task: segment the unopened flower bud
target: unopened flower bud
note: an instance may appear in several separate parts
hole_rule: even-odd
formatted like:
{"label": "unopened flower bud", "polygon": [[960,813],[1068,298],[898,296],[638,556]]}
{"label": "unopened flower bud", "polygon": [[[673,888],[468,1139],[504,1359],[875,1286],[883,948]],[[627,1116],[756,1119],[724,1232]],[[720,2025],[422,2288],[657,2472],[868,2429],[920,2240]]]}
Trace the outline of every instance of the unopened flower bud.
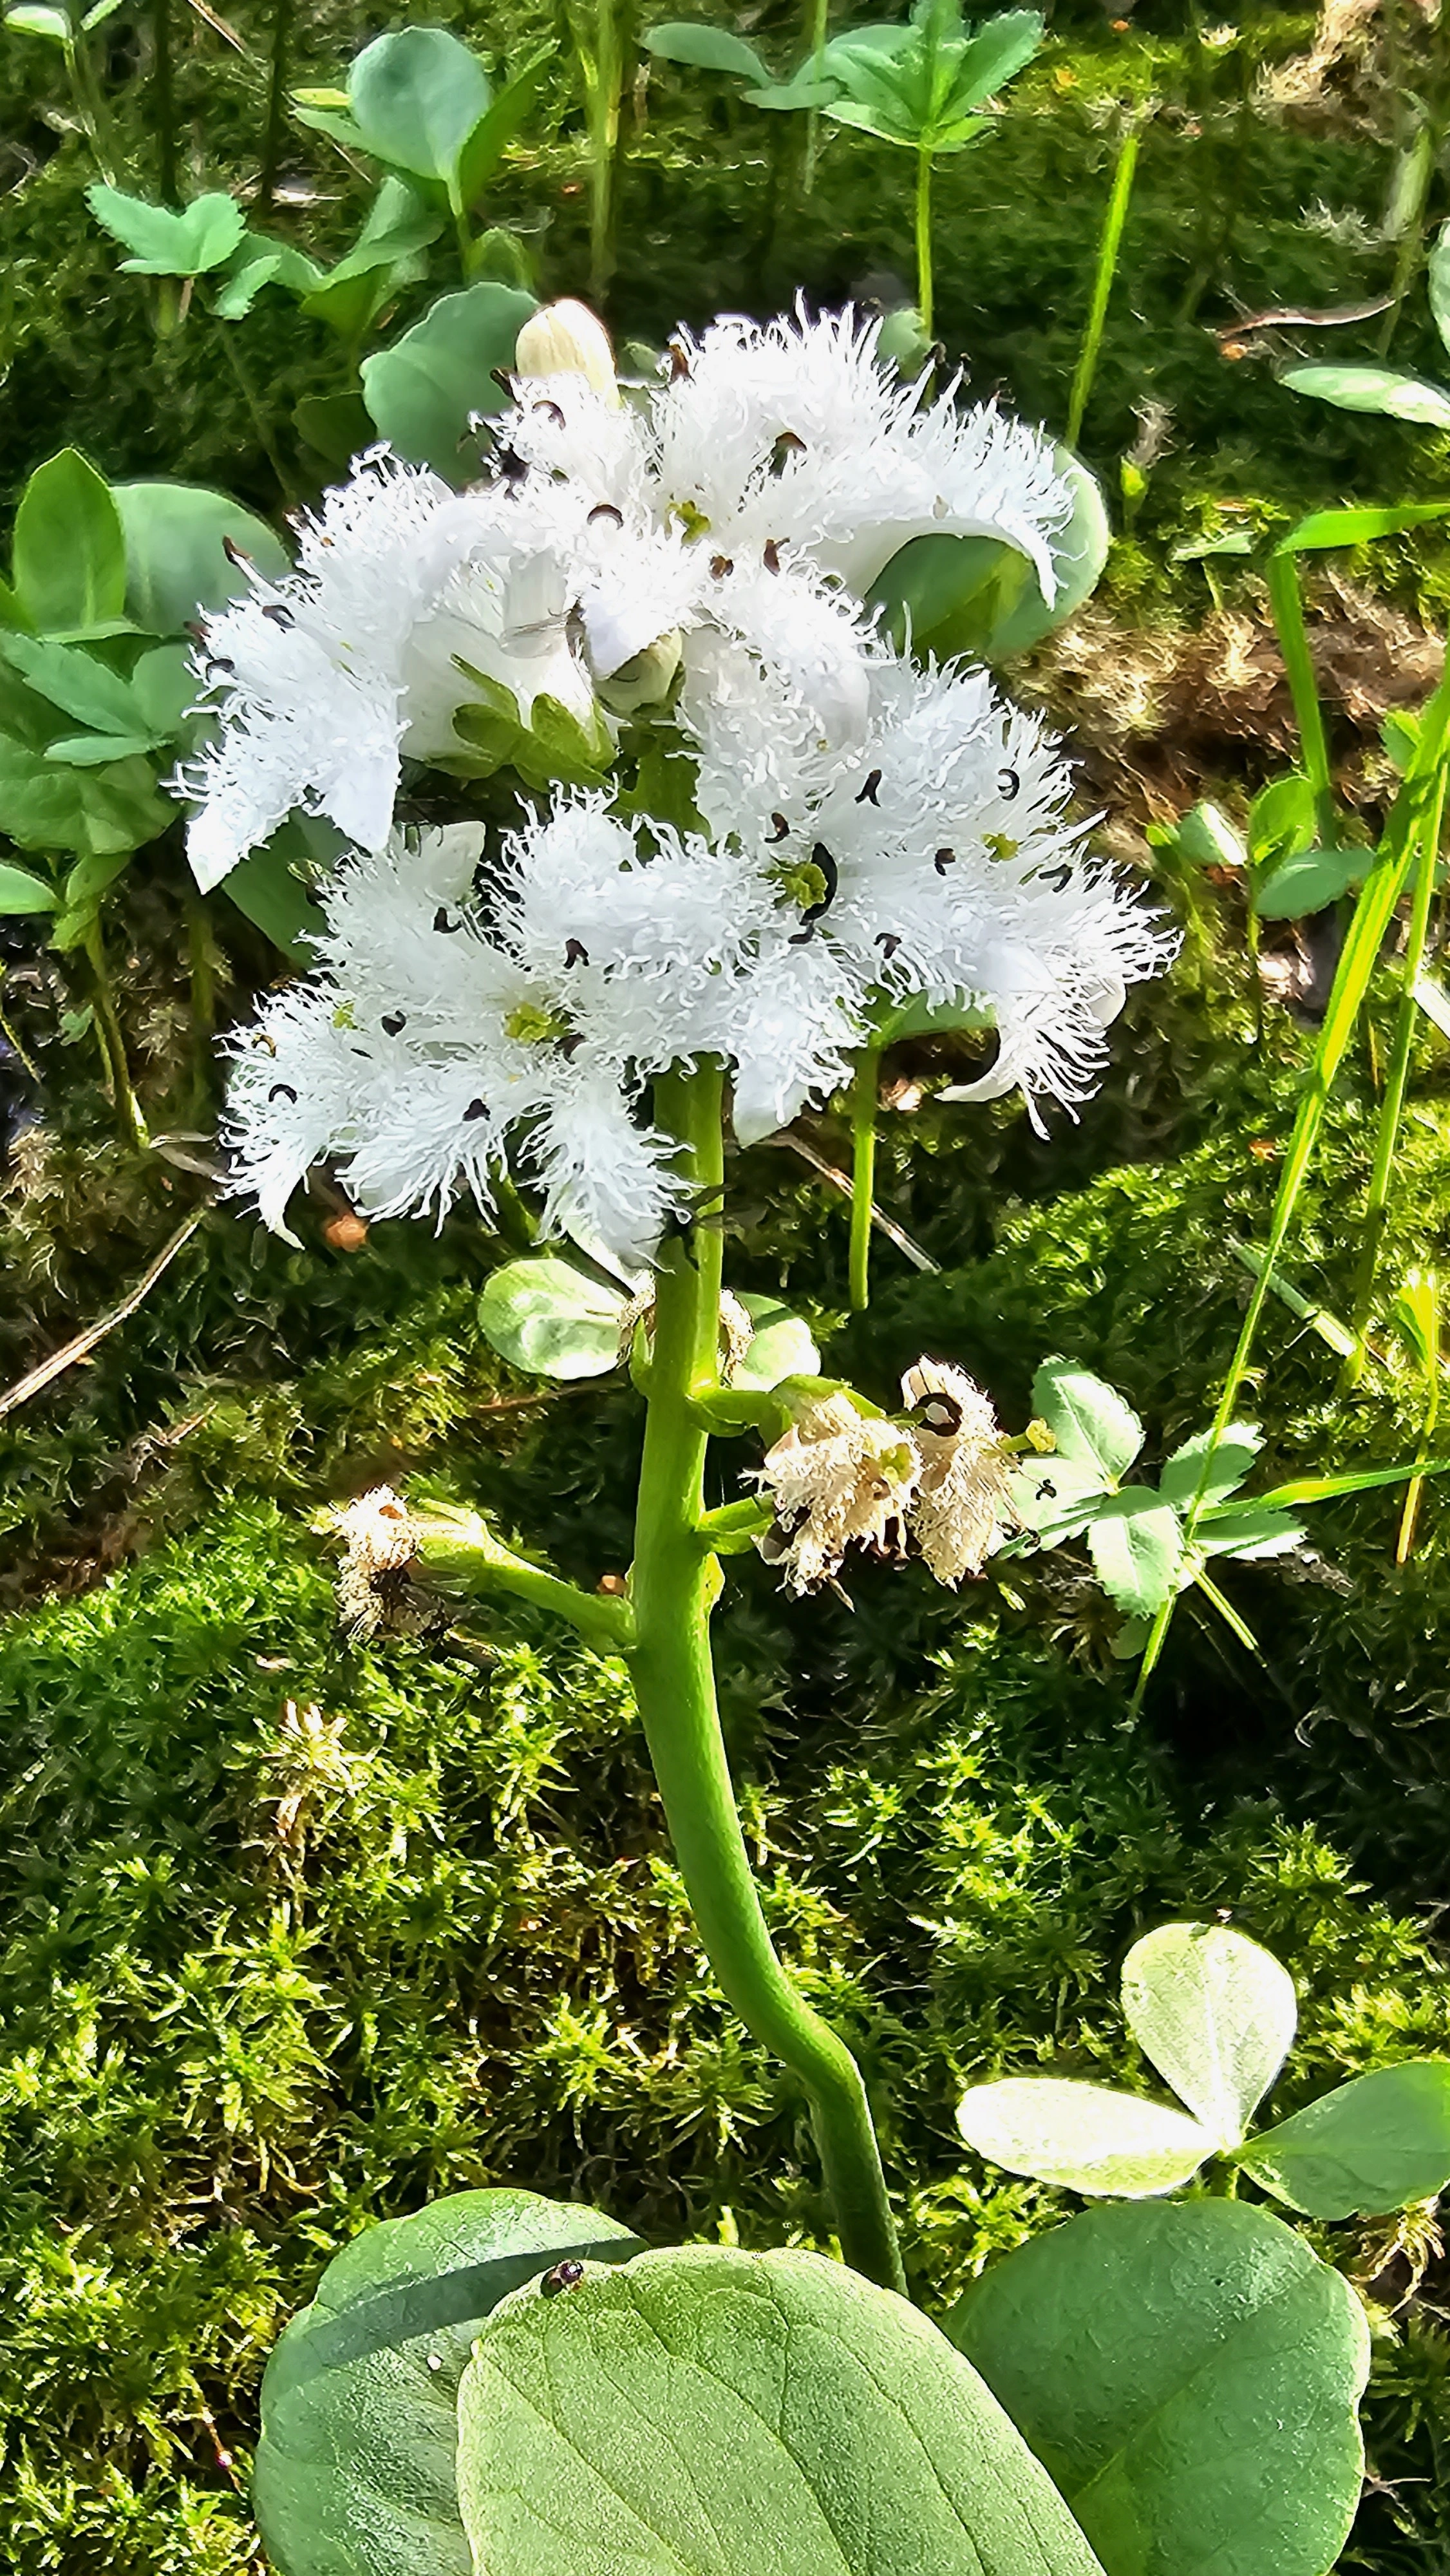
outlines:
{"label": "unopened flower bud", "polygon": [[599,697],[612,712],[626,716],[646,708],[663,704],[669,695],[680,668],[683,646],[681,630],[674,626],[608,676],[597,681]]}
{"label": "unopened flower bud", "polygon": [[544,378],[565,374],[581,374],[599,394],[617,408],[620,401],[612,344],[606,329],[586,305],[568,297],[535,312],[523,326],[517,340],[513,373],[522,378]]}

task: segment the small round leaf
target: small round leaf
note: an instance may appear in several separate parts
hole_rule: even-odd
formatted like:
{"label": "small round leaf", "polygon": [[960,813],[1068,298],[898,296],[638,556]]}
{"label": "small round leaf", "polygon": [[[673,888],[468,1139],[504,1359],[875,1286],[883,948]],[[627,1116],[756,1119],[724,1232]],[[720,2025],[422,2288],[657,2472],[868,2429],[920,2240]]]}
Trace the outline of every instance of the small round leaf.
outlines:
{"label": "small round leaf", "polygon": [[818,1375],[820,1367],[820,1355],[807,1324],[774,1297],[745,1292],[739,1300],[751,1318],[754,1329],[751,1341],[730,1382],[738,1388],[771,1389],[786,1377]]}
{"label": "small round leaf", "polygon": [[1097,2208],[1036,2239],[994,2266],[948,2319],[948,2330],[992,2386],[1064,2494],[1110,2576],[1319,2576],[1337,2560],[1359,2500],[1363,2460],[1356,2405],[1366,2379],[1370,2342],[1364,2311],[1348,2284],[1278,2219],[1240,2202],[1204,2201]]}
{"label": "small round leaf", "polygon": [[958,2107],[958,2125],[966,2142],[985,2158],[1011,2171],[1094,2196],[1137,2198],[1168,2191],[1189,2179],[1214,2150],[1215,2138],[1177,2111],[1110,2088],[1050,2078],[1010,2079],[969,2090]]}
{"label": "small round leaf", "polygon": [[1225,1926],[1184,1923],[1163,1926],[1138,1941],[1129,1952],[1122,1973],[1123,2004],[1128,2025],[1149,2060],[1220,2146],[1237,2146],[1257,2105],[1275,2079],[1293,2041],[1298,2017],[1293,1980],[1271,1953]]}
{"label": "small round leaf", "polygon": [[602,1374],[620,1365],[619,1339],[623,1297],[560,1260],[545,1256],[512,1262],[491,1273],[479,1298],[479,1322],[490,1343],[499,1354],[520,1370],[569,1381]]}

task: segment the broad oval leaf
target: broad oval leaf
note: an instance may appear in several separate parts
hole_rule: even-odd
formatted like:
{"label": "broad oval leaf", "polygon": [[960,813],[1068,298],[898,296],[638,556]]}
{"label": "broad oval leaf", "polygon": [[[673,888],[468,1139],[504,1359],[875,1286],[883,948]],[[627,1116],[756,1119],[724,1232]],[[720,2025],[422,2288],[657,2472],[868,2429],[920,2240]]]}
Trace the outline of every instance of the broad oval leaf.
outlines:
{"label": "broad oval leaf", "polygon": [[1145,1487],[1110,1495],[1098,1506],[1086,1532],[1098,1580],[1115,1604],[1130,1616],[1155,1614],[1175,1591],[1183,1557],[1183,1527],[1174,1508]]}
{"label": "broad oval leaf", "polygon": [[601,1375],[620,1365],[620,1319],[624,1304],[623,1296],[558,1258],[539,1255],[505,1264],[490,1275],[479,1297],[479,1324],[493,1348],[516,1368],[566,1381]]}
{"label": "broad oval leaf", "polygon": [[49,884],[12,862],[0,861],[0,915],[12,916],[53,911],[58,908],[60,897]]}
{"label": "broad oval leaf", "polygon": [[227,544],[269,578],[279,578],[291,568],[287,551],[271,527],[228,495],[202,487],[164,481],[141,481],[116,485],[112,494],[123,536],[125,612],[136,625],[155,635],[181,635],[198,614],[218,610],[247,590],[246,571],[227,554]]}
{"label": "broad oval leaf", "polygon": [[1061,1456],[1100,1468],[1105,1480],[1115,1480],[1134,1462],[1143,1444],[1143,1427],[1135,1412],[1111,1386],[1069,1361],[1055,1358],[1043,1363],[1034,1377],[1032,1393],[1033,1410],[1049,1425]]}
{"label": "broad oval leaf", "polygon": [[1008,2170],[1091,2196],[1137,2198],[1171,2190],[1189,2179],[1215,2150],[1215,2136],[1177,2111],[1110,2088],[1052,2078],[1011,2079],[970,2089],[959,2104],[957,2118],[964,2140],[982,2156]]}
{"label": "broad oval leaf", "polygon": [[1450,430],[1450,392],[1440,386],[1381,367],[1346,365],[1313,365],[1289,369],[1279,380],[1288,388],[1347,410],[1385,415],[1424,425]]}
{"label": "broad oval leaf", "polygon": [[640,2240],[601,2213],[509,2189],[455,2194],[365,2231],[327,2266],[313,2302],[292,2320],[274,2350],[264,2376],[252,2502],[270,2561],[280,2576],[472,2576],[472,2563],[457,2504],[457,2390],[475,2335],[498,2301],[563,2258],[619,2263],[638,2249]]}
{"label": "broad oval leaf", "polygon": [[1164,1925],[1133,1944],[1122,1970],[1122,1996],[1126,2022],[1147,2058],[1221,2147],[1238,2146],[1251,2115],[1275,2079],[1292,2043],[1298,2020],[1293,1978],[1267,1950],[1226,1926],[1194,1923]]}
{"label": "broad oval leaf", "polygon": [[1053,1546],[1085,1530],[1104,1491],[1103,1471],[1091,1464],[1058,1455],[1027,1459],[1010,1474],[1010,1490],[1013,1515],[1021,1527],[1037,1536],[1045,1546]]}
{"label": "broad oval leaf", "polygon": [[1364,2459],[1356,2412],[1370,2357],[1367,2319],[1353,2291],[1292,2231],[1266,2212],[1240,2203],[1210,2200],[1095,2209],[1036,2239],[994,2266],[948,2319],[948,2331],[991,2384],[1071,2505],[1109,2576],[1319,2576],[1336,2561],[1358,2504]]}
{"label": "broad oval leaf", "polygon": [[1024,651],[1077,611],[1095,586],[1106,560],[1110,531],[1098,486],[1089,471],[1069,450],[1055,449],[1055,464],[1073,499],[1067,521],[1047,539],[1057,585],[1050,605],[1027,555],[997,537],[929,535],[914,537],[892,557],[867,592],[867,604],[881,611],[883,629],[903,650],[909,634],[912,650],[944,659],[957,654],[992,664]]}
{"label": "broad oval leaf", "polygon": [[650,29],[641,40],[649,51],[671,62],[746,78],[763,90],[772,86],[771,73],[759,54],[741,38],[722,28],[689,22],[668,22]]}
{"label": "broad oval leaf", "polygon": [[1251,1424],[1229,1423],[1216,1438],[1210,1430],[1193,1436],[1170,1455],[1160,1475],[1160,1490],[1165,1499],[1186,1510],[1197,1504],[1206,1509],[1232,1495],[1250,1472],[1263,1446],[1263,1432]]}
{"label": "broad oval leaf", "polygon": [[1442,342],[1450,351],[1450,224],[1443,226],[1427,261],[1427,282],[1432,316]]}
{"label": "broad oval leaf", "polygon": [[13,542],[13,579],[20,606],[30,624],[41,634],[62,635],[112,623],[123,617],[126,580],[125,546],[117,501],[105,480],[75,448],[65,448],[30,475],[16,513]]}
{"label": "broad oval leaf", "polygon": [[414,463],[427,464],[446,479],[461,485],[476,472],[476,453],[466,453],[470,416],[500,410],[506,399],[493,374],[512,367],[519,330],[537,306],[535,297],[523,290],[487,280],[436,302],[422,320],[390,347],[372,354],[362,363],[363,397],[377,430],[399,454]]}
{"label": "broad oval leaf", "polygon": [[818,1375],[821,1358],[808,1325],[776,1298],[747,1292],[738,1299],[750,1316],[754,1329],[751,1341],[730,1382],[740,1388],[771,1389],[787,1377]]}
{"label": "broad oval leaf", "polygon": [[1290,854],[1274,863],[1252,888],[1253,909],[1259,917],[1270,919],[1301,919],[1333,904],[1364,878],[1375,856],[1369,848],[1310,848]]}
{"label": "broad oval leaf", "polygon": [[1237,2159],[1264,2187],[1296,2209],[1323,2219],[1382,2214],[1438,2194],[1450,2179],[1450,2059],[1416,2059],[1363,2075],[1251,2141]]}
{"label": "broad oval leaf", "polygon": [[446,185],[453,177],[465,142],[490,105],[492,91],[479,59],[455,36],[437,27],[413,26],[380,36],[355,58],[348,79],[349,104],[365,150],[388,165]]}
{"label": "broad oval leaf", "polygon": [[327,935],[327,918],[299,873],[296,862],[306,863],[313,857],[304,835],[316,825],[290,817],[263,847],[250,852],[227,872],[221,886],[228,899],[298,966],[305,969],[316,964],[316,943]]}
{"label": "broad oval leaf", "polygon": [[1078,2528],[994,2398],[936,2328],[906,2301],[815,2255],[695,2246],[644,2255],[552,2298],[528,2289],[497,2310],[482,2330],[459,2393],[459,2493],[476,2566],[492,2576],[695,2576],[968,2576],[1100,2576]]}

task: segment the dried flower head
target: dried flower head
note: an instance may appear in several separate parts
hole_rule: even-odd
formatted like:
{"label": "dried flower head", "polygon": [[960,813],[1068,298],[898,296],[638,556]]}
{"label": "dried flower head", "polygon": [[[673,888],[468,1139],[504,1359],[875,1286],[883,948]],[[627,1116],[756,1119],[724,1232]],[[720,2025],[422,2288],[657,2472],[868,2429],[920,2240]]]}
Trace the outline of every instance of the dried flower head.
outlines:
{"label": "dried flower head", "polygon": [[376,1487],[327,1515],[327,1525],[344,1541],[345,1553],[335,1586],[342,1624],[356,1637],[415,1633],[428,1623],[426,1614],[408,1579],[418,1551],[419,1531],[405,1502],[392,1488]]}
{"label": "dried flower head", "polygon": [[1003,1435],[989,1400],[962,1371],[924,1357],[902,1377],[902,1400],[912,1413],[911,1435],[920,1461],[920,1476],[909,1514],[910,1531],[936,1581],[953,1587],[967,1574],[975,1574],[1000,1544],[1011,1519],[1007,1487],[1018,1451]]}
{"label": "dried flower head", "polygon": [[799,1594],[836,1575],[852,1543],[886,1557],[900,1557],[905,1551],[907,1515],[921,1475],[921,1457],[911,1435],[891,1420],[863,1414],[843,1390],[807,1405],[767,1454],[758,1476],[774,1505],[774,1525],[755,1542],[766,1562],[782,1565],[787,1588]]}

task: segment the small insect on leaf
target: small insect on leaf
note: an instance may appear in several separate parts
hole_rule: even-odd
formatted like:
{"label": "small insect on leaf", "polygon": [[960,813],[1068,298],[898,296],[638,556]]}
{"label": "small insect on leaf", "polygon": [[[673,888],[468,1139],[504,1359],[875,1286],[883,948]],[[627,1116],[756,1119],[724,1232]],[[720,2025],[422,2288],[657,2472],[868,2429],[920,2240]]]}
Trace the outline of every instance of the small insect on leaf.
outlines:
{"label": "small insect on leaf", "polygon": [[584,2266],[582,2262],[572,2257],[561,2261],[544,2275],[540,2284],[541,2295],[547,2298],[555,2297],[576,2286],[584,2277]]}

